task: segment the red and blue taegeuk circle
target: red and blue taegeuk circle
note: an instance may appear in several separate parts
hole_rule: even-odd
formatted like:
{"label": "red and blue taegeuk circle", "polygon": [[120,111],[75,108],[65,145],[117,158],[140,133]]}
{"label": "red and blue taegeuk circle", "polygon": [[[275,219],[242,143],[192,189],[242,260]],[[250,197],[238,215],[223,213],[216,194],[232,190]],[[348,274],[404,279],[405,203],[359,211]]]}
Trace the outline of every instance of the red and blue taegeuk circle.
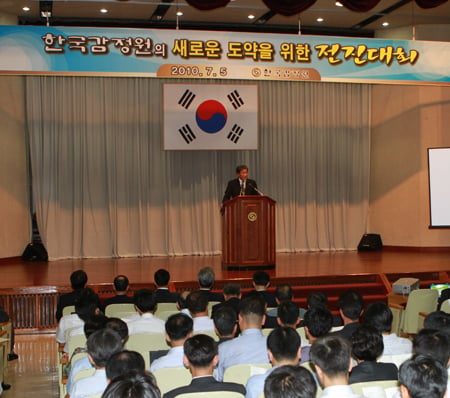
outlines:
{"label": "red and blue taegeuk circle", "polygon": [[219,102],[215,100],[208,100],[201,103],[198,107],[196,111],[196,121],[199,128],[205,132],[211,134],[217,133],[219,131],[224,127],[227,121],[227,112],[224,106]]}

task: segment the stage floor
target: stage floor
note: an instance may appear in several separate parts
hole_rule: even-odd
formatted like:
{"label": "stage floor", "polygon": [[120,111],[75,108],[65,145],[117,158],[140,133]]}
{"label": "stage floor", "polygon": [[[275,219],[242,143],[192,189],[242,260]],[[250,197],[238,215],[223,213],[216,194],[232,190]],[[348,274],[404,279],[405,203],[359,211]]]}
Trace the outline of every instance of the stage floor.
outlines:
{"label": "stage floor", "polygon": [[[0,260],[0,288],[9,288],[31,286],[69,286],[69,274],[76,269],[83,269],[88,273],[89,283],[95,284],[104,283],[111,283],[114,277],[119,274],[126,274],[132,283],[142,283],[153,282],[153,273],[160,268],[165,268],[169,270],[172,281],[187,281],[196,280],[196,276],[199,269],[206,266],[211,266],[216,274],[216,279],[234,279],[251,277],[254,271],[235,271],[221,270],[221,256],[180,256],[176,257],[157,257],[106,259],[87,259],[65,260],[46,262],[25,262],[18,258]],[[291,254],[279,253],[276,258],[276,268],[267,272],[273,277],[306,276],[348,275],[352,274],[407,273],[435,271],[445,271],[450,272],[450,250],[434,251],[384,250],[376,252],[359,252],[355,251],[329,252],[306,252]]]}

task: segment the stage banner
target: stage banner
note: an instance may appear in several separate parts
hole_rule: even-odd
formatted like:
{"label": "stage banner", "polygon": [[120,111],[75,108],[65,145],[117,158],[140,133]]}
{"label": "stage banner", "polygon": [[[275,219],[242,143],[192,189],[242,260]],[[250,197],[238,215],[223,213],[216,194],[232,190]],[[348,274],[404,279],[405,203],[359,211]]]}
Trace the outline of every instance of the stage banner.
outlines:
{"label": "stage banner", "polygon": [[403,84],[429,84],[450,85],[450,43],[346,37],[313,36],[278,34],[142,29],[27,26],[0,26],[0,74],[42,74],[114,76],[133,76],[222,80],[227,79],[310,81]]}
{"label": "stage banner", "polygon": [[165,83],[163,87],[164,133],[164,150],[258,150],[258,89],[256,84],[177,84]]}

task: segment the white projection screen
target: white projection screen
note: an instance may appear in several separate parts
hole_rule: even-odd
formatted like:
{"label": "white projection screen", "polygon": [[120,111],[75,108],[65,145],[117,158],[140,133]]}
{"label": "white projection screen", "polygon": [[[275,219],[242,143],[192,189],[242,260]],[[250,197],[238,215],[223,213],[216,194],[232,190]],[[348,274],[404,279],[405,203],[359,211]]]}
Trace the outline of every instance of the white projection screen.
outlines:
{"label": "white projection screen", "polygon": [[428,148],[429,184],[430,208],[430,228],[450,228],[450,148]]}

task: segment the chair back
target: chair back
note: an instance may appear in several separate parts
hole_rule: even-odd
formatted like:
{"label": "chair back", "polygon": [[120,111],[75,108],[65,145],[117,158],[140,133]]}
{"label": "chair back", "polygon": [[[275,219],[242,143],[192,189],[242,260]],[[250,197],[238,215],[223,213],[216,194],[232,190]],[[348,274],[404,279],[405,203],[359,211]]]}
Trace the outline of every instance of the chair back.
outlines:
{"label": "chair back", "polygon": [[167,343],[164,333],[142,333],[138,334],[134,334],[130,335],[126,343],[126,349],[139,352],[143,356],[145,361],[146,369],[150,369],[150,351],[162,350],[166,350],[170,348]]}
{"label": "chair back", "polygon": [[363,396],[366,398],[392,398],[400,391],[399,384],[398,380],[384,380],[380,381],[363,382],[351,384],[351,387],[355,393],[355,394]]}
{"label": "chair back", "polygon": [[94,375],[96,369],[94,367],[87,369],[83,369],[78,372],[74,375],[74,382],[78,381],[80,379],[90,377]]}
{"label": "chair back", "polygon": [[75,313],[75,306],[73,305],[68,306],[64,307],[62,312],[63,314],[63,316],[69,315],[73,313]]}
{"label": "chair back", "polygon": [[208,316],[211,317],[212,313],[212,307],[215,305],[221,303],[218,301],[209,301],[208,304]]}
{"label": "chair back", "polygon": [[402,315],[400,331],[404,333],[415,334],[419,331],[419,313],[422,312],[429,313],[435,311],[437,307],[438,297],[438,291],[433,289],[419,289],[411,292],[408,299],[405,309]]}
{"label": "chair back", "polygon": [[171,315],[179,313],[180,312],[177,308],[177,310],[168,310],[156,311],[155,316],[164,321],[166,321]]}
{"label": "chair back", "polygon": [[85,334],[79,334],[71,336],[69,335],[66,341],[66,346],[69,357],[70,358],[71,358],[76,348],[80,347],[84,347],[86,346],[86,342],[87,340]]}
{"label": "chair back", "polygon": [[271,328],[263,328],[262,331],[263,335],[267,336],[275,329]]}
{"label": "chair back", "polygon": [[208,392],[204,392],[188,393],[177,395],[177,398],[241,398],[246,397],[242,394],[237,392],[229,391],[212,391]]}
{"label": "chair back", "polygon": [[448,299],[443,302],[442,302],[440,310],[446,313],[450,314],[450,299]]}
{"label": "chair back", "polygon": [[7,357],[8,353],[12,352],[11,351],[11,342],[12,328],[12,324],[11,320],[8,321],[0,323],[0,327],[1,339],[5,339],[4,344],[4,351],[3,356],[0,356],[0,360],[4,359],[3,360],[4,364],[4,368],[6,368],[8,364]]}
{"label": "chair back", "polygon": [[233,382],[241,384],[245,386],[249,378],[254,375],[267,373],[265,372],[272,367],[271,363],[260,363],[258,364],[240,364],[231,366],[227,368],[224,373],[223,380],[225,382]]}
{"label": "chair back", "polygon": [[161,392],[161,396],[173,389],[184,386],[189,385],[192,379],[191,374],[189,370],[183,367],[177,368],[161,368],[154,371],[153,374],[156,380],[158,386]]}
{"label": "chair back", "polygon": [[216,342],[219,341],[219,337],[217,335],[214,330],[208,330],[204,331],[199,331],[193,334],[202,334],[207,335],[213,338]]}
{"label": "chair back", "polygon": [[116,304],[112,304],[108,305],[105,309],[105,316],[110,317],[123,318],[129,315],[136,313],[136,310],[133,303],[116,303]]}

